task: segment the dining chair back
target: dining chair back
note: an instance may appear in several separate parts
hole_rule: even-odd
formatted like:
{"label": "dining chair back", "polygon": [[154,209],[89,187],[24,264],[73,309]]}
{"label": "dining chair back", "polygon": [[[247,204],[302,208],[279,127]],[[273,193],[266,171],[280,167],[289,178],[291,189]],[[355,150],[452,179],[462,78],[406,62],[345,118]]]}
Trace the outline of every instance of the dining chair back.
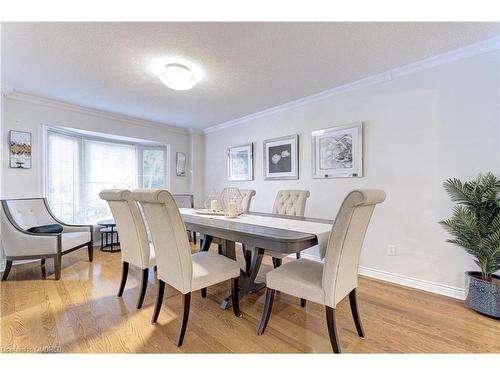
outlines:
{"label": "dining chair back", "polygon": [[304,216],[305,208],[307,199],[310,195],[310,192],[306,190],[280,190],[277,194],[274,204],[273,208],[272,213],[276,214],[292,216]]}
{"label": "dining chair back", "polygon": [[165,190],[143,190],[139,189],[134,191],[132,194],[133,199],[141,204],[150,230],[155,247],[158,269],[158,277],[179,291],[184,294],[191,291],[192,267],[191,251],[185,226],[175,201],[171,194]]}
{"label": "dining chair back", "polygon": [[241,189],[239,190],[242,196],[241,208],[242,212],[248,212],[249,210],[252,199],[252,197],[256,195],[256,191],[252,189]]}

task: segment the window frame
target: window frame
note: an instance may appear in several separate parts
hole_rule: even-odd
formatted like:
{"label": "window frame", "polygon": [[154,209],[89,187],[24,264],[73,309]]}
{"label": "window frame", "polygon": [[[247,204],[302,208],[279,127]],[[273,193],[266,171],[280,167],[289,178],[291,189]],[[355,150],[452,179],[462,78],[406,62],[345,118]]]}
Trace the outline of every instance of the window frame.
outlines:
{"label": "window frame", "polygon": [[73,208],[75,217],[77,217],[83,203],[85,187],[85,163],[84,140],[91,141],[133,146],[136,148],[137,171],[137,179],[136,183],[138,187],[143,187],[143,150],[163,150],[164,154],[165,189],[170,191],[171,184],[170,165],[170,145],[146,140],[143,142],[118,139],[113,139],[111,134],[109,138],[80,133],[78,129],[70,130],[71,129],[50,125],[43,125],[43,194],[47,198],[49,180],[48,176],[49,172],[48,157],[49,133],[55,133],[64,136],[78,139],[78,155],[79,159],[78,163],[76,196],[78,197]]}

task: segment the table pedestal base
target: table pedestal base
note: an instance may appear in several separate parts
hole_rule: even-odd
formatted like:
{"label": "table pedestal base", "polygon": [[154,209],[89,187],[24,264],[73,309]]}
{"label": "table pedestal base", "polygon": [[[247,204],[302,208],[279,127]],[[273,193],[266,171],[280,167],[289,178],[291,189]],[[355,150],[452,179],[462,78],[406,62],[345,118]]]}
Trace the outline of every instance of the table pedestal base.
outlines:
{"label": "table pedestal base", "polygon": [[[249,264],[248,271],[240,270],[239,285],[239,291],[238,296],[240,301],[246,294],[257,292],[265,287],[265,283],[255,283],[256,277],[259,271],[264,253],[264,249],[258,248],[252,250],[246,249],[246,251],[251,251],[251,258]],[[226,256],[236,261],[235,242],[230,240],[220,239],[221,243],[220,250],[221,255]],[[212,236],[205,235],[203,241],[203,245],[200,251],[208,251],[212,240]],[[221,303],[221,308],[226,309],[232,307],[232,299],[230,295]]]}

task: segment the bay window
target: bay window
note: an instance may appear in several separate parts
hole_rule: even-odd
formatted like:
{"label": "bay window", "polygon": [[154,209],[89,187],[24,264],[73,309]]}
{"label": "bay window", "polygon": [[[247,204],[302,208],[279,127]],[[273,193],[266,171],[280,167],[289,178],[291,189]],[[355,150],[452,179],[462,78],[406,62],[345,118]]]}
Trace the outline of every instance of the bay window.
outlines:
{"label": "bay window", "polygon": [[99,198],[100,191],[107,189],[167,188],[167,158],[166,147],[119,140],[113,140],[64,131],[55,130],[50,127],[47,131],[46,154],[46,196],[55,215],[63,221],[70,223],[92,223],[112,217],[107,204]]}

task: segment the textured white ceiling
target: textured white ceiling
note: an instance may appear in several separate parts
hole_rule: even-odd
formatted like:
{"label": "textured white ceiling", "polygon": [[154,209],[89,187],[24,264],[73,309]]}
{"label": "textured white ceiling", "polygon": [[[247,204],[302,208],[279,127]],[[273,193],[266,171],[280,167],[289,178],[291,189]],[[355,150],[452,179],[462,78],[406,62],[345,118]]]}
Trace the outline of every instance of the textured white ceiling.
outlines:
{"label": "textured white ceiling", "polygon": [[[498,35],[500,31],[500,23],[2,23],[2,83],[17,90],[94,108],[184,127],[204,128],[272,107],[456,48]],[[164,86],[154,73],[156,69],[173,59],[183,61],[194,68],[202,77],[200,83],[192,90],[183,92],[170,90]]]}

